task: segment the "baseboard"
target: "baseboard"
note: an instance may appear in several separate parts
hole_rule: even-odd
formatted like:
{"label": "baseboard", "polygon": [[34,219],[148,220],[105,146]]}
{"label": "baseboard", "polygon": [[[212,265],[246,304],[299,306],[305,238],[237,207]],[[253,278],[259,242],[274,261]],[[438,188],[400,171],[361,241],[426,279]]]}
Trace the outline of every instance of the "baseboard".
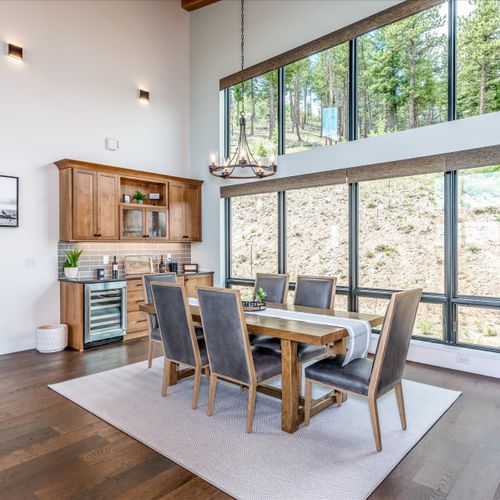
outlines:
{"label": "baseboard", "polygon": [[[496,378],[500,378],[500,353],[489,352],[461,347],[433,343],[420,340],[412,340],[410,346],[407,359],[414,362],[477,374]],[[375,352],[379,336],[373,333],[369,350],[372,354]]]}

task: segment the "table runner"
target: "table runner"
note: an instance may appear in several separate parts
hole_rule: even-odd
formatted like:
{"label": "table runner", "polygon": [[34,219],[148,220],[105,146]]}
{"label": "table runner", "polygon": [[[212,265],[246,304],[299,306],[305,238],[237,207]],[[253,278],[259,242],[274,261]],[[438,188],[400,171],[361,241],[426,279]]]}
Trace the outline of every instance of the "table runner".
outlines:
{"label": "table runner", "polygon": [[[318,314],[306,313],[294,311],[289,311],[278,309],[268,308],[262,311],[258,311],[246,312],[246,314],[253,314],[306,322],[318,324],[329,325],[344,328],[348,331],[349,341],[348,349],[343,363],[343,367],[355,359],[367,357],[371,332],[371,324],[367,321],[363,320]],[[189,298],[189,304],[195,306],[199,305],[198,299],[193,298]]]}

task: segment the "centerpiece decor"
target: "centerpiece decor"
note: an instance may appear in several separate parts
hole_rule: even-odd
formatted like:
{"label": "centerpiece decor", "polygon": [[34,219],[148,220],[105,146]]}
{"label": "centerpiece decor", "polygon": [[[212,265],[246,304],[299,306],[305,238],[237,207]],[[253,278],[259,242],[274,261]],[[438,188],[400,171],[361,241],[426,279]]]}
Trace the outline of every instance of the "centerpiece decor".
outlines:
{"label": "centerpiece decor", "polygon": [[63,268],[65,277],[69,279],[76,279],[78,276],[79,269],[78,267],[79,259],[83,251],[84,250],[80,250],[72,249],[65,252],[66,256],[66,260],[63,264]]}
{"label": "centerpiece decor", "polygon": [[246,311],[258,311],[266,309],[265,299],[267,298],[267,294],[262,287],[258,287],[260,288],[252,294],[254,300],[242,300],[243,309]]}

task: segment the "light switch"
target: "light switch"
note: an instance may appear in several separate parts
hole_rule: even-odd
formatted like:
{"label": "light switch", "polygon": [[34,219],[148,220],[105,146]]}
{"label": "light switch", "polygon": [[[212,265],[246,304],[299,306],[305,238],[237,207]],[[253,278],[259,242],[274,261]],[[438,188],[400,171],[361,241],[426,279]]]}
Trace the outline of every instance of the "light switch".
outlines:
{"label": "light switch", "polygon": [[167,262],[171,262],[172,260],[172,256],[169,252],[169,254],[167,254],[166,258]]}
{"label": "light switch", "polygon": [[108,255],[104,255],[103,258],[103,265],[108,265],[109,263],[109,257]]}

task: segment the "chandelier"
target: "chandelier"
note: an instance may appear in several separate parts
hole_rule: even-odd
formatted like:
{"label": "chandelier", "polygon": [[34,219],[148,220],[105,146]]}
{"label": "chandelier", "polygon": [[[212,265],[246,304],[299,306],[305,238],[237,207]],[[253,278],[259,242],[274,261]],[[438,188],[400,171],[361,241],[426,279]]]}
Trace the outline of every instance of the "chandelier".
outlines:
{"label": "chandelier", "polygon": [[275,174],[277,170],[276,159],[272,153],[269,157],[268,165],[258,160],[254,157],[248,143],[246,133],[246,120],[244,106],[244,84],[243,80],[244,60],[244,0],[241,0],[241,79],[242,90],[241,94],[242,98],[242,110],[239,117],[239,136],[237,146],[235,151],[231,157],[226,159],[222,164],[218,164],[217,157],[217,153],[210,153],[209,160],[209,172],[213,175],[224,179],[228,178],[241,179],[256,177],[259,178],[267,177]]}

